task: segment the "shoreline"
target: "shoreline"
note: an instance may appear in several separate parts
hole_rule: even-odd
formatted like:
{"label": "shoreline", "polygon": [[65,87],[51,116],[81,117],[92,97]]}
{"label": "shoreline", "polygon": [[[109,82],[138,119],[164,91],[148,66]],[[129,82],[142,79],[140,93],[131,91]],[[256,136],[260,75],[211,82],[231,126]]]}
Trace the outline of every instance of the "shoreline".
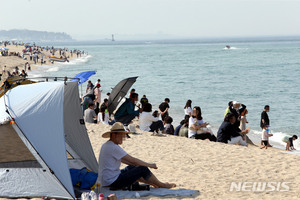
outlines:
{"label": "shoreline", "polygon": [[[11,73],[14,71],[16,67],[18,67],[20,72],[24,69],[27,74],[37,70],[39,67],[43,66],[47,66],[51,67],[51,65],[56,64],[56,62],[52,63],[51,62],[48,57],[49,57],[53,54],[48,50],[44,47],[37,46],[39,51],[41,52],[37,54],[40,58],[36,63],[32,60],[30,60],[30,53],[26,52],[24,55],[24,58],[21,57],[22,53],[26,46],[22,45],[15,45],[11,44],[6,46],[9,50],[8,49],[8,53],[12,52],[18,54],[19,56],[14,55],[4,56],[0,56],[0,74],[2,74],[1,81],[1,85],[8,77],[7,70]],[[81,53],[80,52],[80,57],[76,57],[76,53],[71,54],[70,49],[69,51],[68,49],[64,51],[64,56],[68,59],[68,63],[76,59],[81,57]],[[61,56],[60,51],[56,50],[54,54],[55,57],[59,57]],[[27,62],[30,64],[31,70],[25,70],[25,65]],[[41,63],[41,57],[45,58],[43,59],[45,63]],[[2,45],[1,43],[0,48],[4,47],[3,43]],[[3,67],[6,66],[5,68]]]}
{"label": "shoreline", "polygon": [[[168,135],[164,137],[150,136],[151,133],[142,131],[138,130],[141,135],[133,135],[121,145],[124,150],[133,156],[149,162],[155,162],[159,168],[152,171],[157,177],[163,181],[173,182],[177,184],[176,190],[180,188],[197,190],[200,192],[190,197],[185,196],[181,197],[169,196],[164,198],[173,199],[241,199],[245,198],[250,199],[298,199],[300,196],[300,177],[299,172],[300,158],[276,148],[261,149],[257,146],[250,145],[247,147],[197,140]],[[289,191],[281,191],[282,188],[269,191],[253,191],[253,186],[250,190],[240,191],[230,191],[231,183],[275,183],[288,183]],[[97,160],[101,145],[108,140],[101,137],[102,133],[109,131],[110,126],[99,124],[87,124],[86,125],[91,143]],[[161,199],[161,197],[142,197],[142,199]],[[261,137],[258,130],[256,135],[253,130],[252,134],[258,138]],[[38,70],[39,65],[33,70],[34,71]]]}
{"label": "shoreline", "polygon": [[[56,68],[60,68],[59,67],[64,65],[68,65],[68,63],[57,63],[51,64],[47,59],[47,63],[42,65],[40,64],[32,64],[31,67],[32,70],[28,72],[29,77],[34,77],[38,76],[39,75],[37,74],[50,72]],[[13,65],[16,61],[20,63],[19,66],[23,66],[26,62],[30,62],[33,63],[33,61],[29,61],[29,55],[26,55],[27,60],[23,60],[23,59],[16,56],[6,56],[0,57],[0,70],[2,70],[3,64],[2,60],[6,58],[10,60],[12,66],[8,66],[8,69],[12,70],[14,69]],[[275,143],[275,147],[281,150],[284,150],[285,145],[281,144],[281,140],[280,137],[284,137],[284,133],[275,133],[273,137],[271,139],[270,137],[271,143]],[[250,136],[254,143],[258,144],[260,139],[259,139],[261,134],[259,130],[251,130],[251,136]],[[77,59],[85,58],[91,56],[91,55],[86,56],[86,55],[77,58],[76,55],[71,56],[69,51],[67,51],[66,56],[70,57],[70,63],[74,62]],[[16,48],[20,54],[23,48],[24,50],[24,46],[9,45],[6,47],[13,50],[10,51],[15,51]],[[217,124],[214,128],[214,133],[216,134],[218,130]],[[296,149],[298,149],[299,145],[297,146],[298,143],[296,143]],[[300,155],[300,153],[296,152],[293,154]],[[57,56],[59,55],[58,50],[55,55]],[[174,128],[178,125],[174,123]],[[44,67],[46,66],[45,70],[40,67]],[[277,138],[273,139],[277,134]],[[2,83],[4,80],[4,78],[2,78]],[[43,70],[39,71],[39,69],[40,68]],[[63,73],[62,76],[66,76]],[[74,64],[76,65],[76,61]],[[18,68],[22,69],[21,67]]]}

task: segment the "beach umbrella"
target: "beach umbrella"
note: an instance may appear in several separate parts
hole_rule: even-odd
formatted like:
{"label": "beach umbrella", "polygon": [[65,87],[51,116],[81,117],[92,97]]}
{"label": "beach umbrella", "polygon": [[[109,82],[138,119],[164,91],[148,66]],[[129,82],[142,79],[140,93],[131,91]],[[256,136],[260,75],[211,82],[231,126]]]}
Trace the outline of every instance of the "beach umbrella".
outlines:
{"label": "beach umbrella", "polygon": [[95,72],[97,71],[87,71],[79,73],[71,80],[73,81],[77,81],[79,78],[80,80],[78,83],[78,85],[80,85],[87,81],[89,78],[91,76],[97,73]]}
{"label": "beach umbrella", "polygon": [[108,111],[109,113],[113,113],[113,112],[117,107],[120,102],[127,93],[128,91],[135,82],[138,77],[131,77],[126,79],[125,79],[121,81],[113,88],[108,100]]}

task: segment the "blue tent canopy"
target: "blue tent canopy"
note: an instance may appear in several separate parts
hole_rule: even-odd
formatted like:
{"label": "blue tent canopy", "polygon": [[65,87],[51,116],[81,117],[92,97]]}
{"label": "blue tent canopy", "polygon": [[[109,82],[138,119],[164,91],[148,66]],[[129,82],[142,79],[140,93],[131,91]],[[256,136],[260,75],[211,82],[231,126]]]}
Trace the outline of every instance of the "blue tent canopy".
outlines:
{"label": "blue tent canopy", "polygon": [[82,72],[76,75],[72,80],[76,80],[74,81],[78,80],[79,77],[80,80],[78,84],[79,85],[83,84],[85,82],[89,79],[89,77],[97,73],[95,72],[97,71],[84,71],[86,72]]}

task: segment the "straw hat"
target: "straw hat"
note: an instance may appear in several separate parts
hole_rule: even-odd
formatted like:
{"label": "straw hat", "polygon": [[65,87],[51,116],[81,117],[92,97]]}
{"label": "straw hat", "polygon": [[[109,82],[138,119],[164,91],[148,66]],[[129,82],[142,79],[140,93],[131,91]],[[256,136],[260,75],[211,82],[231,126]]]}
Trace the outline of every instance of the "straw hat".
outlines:
{"label": "straw hat", "polygon": [[121,122],[118,122],[114,123],[111,129],[111,131],[103,133],[102,136],[104,138],[108,138],[110,137],[110,133],[128,133],[124,128],[123,124]]}

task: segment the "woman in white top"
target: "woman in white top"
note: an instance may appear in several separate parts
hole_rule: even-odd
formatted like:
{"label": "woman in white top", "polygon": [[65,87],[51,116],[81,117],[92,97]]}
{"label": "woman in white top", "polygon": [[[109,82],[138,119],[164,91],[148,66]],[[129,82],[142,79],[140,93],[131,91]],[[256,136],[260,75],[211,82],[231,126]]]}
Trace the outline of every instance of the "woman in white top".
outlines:
{"label": "woman in white top", "polygon": [[192,115],[192,107],[191,109],[192,105],[191,107],[192,101],[191,100],[187,100],[186,104],[184,108],[185,116],[187,116],[191,117]]}
{"label": "woman in white top", "polygon": [[108,126],[109,122],[109,114],[107,110],[108,102],[108,100],[106,99],[104,99],[104,103],[102,104],[100,108],[100,112],[98,113],[98,117],[97,119],[98,123],[107,124]]}
{"label": "woman in white top", "polygon": [[208,123],[204,123],[203,120],[202,116],[201,109],[199,106],[195,106],[193,109],[193,114],[189,119],[189,124],[188,137],[190,138],[199,139],[203,140],[208,139],[211,141],[216,141],[216,138],[210,129],[208,129]]}
{"label": "woman in white top", "polygon": [[[157,111],[152,114],[152,106],[150,103],[146,103],[145,105],[144,103],[143,111],[139,116],[139,125],[141,130],[146,131],[155,132],[153,131],[159,132],[159,129],[161,132],[164,128],[163,122],[160,120],[159,119],[159,114]],[[156,116],[153,116],[154,115]]]}

